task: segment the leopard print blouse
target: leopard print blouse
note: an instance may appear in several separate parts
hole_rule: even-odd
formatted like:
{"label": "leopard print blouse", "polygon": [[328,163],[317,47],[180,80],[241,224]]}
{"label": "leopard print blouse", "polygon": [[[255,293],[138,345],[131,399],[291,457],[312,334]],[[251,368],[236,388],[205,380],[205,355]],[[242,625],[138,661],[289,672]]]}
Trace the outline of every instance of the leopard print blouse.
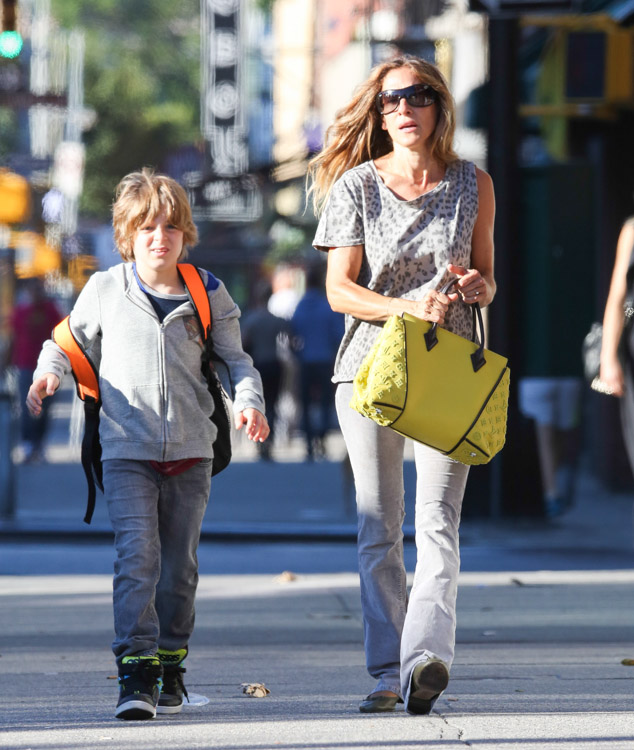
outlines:
{"label": "leopard print blouse", "polygon": [[[364,255],[357,283],[380,294],[418,301],[431,289],[438,288],[451,277],[446,268],[449,263],[470,267],[472,231],[478,214],[478,196],[475,167],[471,162],[458,160],[447,166],[443,180],[431,191],[412,200],[403,200],[395,196],[379,175],[373,162],[368,161],[346,172],[334,185],[319,223],[313,245],[321,250],[345,246],[364,245]],[[346,314],[345,332],[336,358],[333,383],[352,381],[364,358],[370,349],[383,324],[365,321]],[[467,305],[458,301],[450,306],[444,325],[450,331],[467,338],[471,335],[471,315]]]}

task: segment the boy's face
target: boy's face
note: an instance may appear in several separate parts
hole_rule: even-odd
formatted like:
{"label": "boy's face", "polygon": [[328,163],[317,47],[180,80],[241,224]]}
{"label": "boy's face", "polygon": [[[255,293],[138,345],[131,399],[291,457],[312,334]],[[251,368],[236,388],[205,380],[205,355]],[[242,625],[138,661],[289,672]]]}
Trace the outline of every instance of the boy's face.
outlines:
{"label": "boy's face", "polygon": [[134,257],[139,271],[146,270],[155,273],[160,273],[164,271],[172,271],[178,262],[183,249],[183,231],[178,229],[169,222],[164,211],[155,217],[146,220],[137,231],[133,245]]}

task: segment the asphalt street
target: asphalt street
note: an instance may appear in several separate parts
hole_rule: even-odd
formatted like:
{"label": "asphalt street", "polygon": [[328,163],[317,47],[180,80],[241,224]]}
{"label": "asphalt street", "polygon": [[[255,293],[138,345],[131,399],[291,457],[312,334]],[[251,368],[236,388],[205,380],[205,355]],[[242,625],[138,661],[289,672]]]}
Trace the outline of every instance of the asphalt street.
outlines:
{"label": "asphalt street", "polygon": [[[391,715],[360,715],[357,702],[373,688],[364,668],[357,576],[351,572],[300,575],[293,580],[258,574],[203,575],[197,603],[197,625],[187,665],[187,684],[194,700],[203,695],[210,702],[186,707],[181,714],[148,722],[120,722],[112,716],[117,695],[113,661],[108,647],[112,634],[110,575],[0,576],[0,624],[2,635],[0,696],[2,701],[0,746],[8,750],[32,748],[216,748],[220,750],[438,748],[546,748],[554,750],[630,750],[634,745],[632,713],[632,668],[620,662],[634,656],[632,644],[632,571],[588,572],[463,573],[460,583],[456,658],[449,687],[428,717],[412,717],[399,710]],[[263,699],[243,695],[242,683],[264,683],[271,693]]]}
{"label": "asphalt street", "polygon": [[[465,521],[462,528],[462,570],[458,598],[457,648],[450,683],[429,717],[411,717],[401,710],[382,716],[359,714],[358,704],[374,685],[365,668],[352,509],[340,438],[334,433],[328,441],[328,460],[305,465],[298,444],[277,447],[275,463],[259,463],[249,446],[238,445],[235,464],[213,484],[199,555],[201,576],[197,606],[197,624],[187,664],[186,684],[194,701],[180,714],[147,722],[120,722],[113,717],[117,691],[110,645],[113,635],[111,602],[112,550],[103,501],[90,528],[82,523],[84,488],[82,472],[66,443],[67,404],[60,402],[46,464],[16,466],[16,513],[0,522],[0,748],[74,748],[216,748],[220,750],[373,750],[415,748],[510,750],[632,750],[634,746],[634,644],[634,570],[632,550],[632,495],[607,493],[590,475],[581,473],[575,506],[559,520]],[[264,683],[271,693],[263,699],[244,695],[242,683]],[[404,549],[408,571],[413,569],[415,551],[410,541]],[[410,498],[406,528],[412,513]]]}

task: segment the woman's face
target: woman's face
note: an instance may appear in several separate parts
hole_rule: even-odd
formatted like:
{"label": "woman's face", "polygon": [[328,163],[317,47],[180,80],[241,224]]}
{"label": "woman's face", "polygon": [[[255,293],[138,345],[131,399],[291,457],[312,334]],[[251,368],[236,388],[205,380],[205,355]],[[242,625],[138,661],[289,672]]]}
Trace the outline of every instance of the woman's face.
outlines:
{"label": "woman's face", "polygon": [[[382,116],[382,128],[386,130],[392,139],[395,149],[399,146],[410,149],[422,149],[429,138],[433,135],[437,121],[438,107],[437,102],[425,107],[411,106],[403,97],[395,111]],[[403,89],[421,82],[414,71],[408,67],[402,67],[388,72],[382,82],[381,91]]]}

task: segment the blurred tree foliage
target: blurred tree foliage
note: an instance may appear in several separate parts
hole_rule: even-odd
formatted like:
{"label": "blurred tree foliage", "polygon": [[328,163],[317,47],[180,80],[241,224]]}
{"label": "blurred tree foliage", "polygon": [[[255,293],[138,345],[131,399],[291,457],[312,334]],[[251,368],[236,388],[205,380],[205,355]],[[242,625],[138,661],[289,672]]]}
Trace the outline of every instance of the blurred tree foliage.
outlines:
{"label": "blurred tree foliage", "polygon": [[4,164],[7,157],[16,149],[18,141],[18,120],[16,111],[8,108],[0,107],[0,164]]}
{"label": "blurred tree foliage", "polygon": [[87,148],[82,213],[108,220],[115,184],[127,173],[146,165],[160,168],[167,153],[183,145],[199,141],[200,0],[89,0],[52,0],[52,13],[64,29],[82,28],[86,38],[85,75],[85,106],[94,109],[97,115],[96,125],[83,137]]}

